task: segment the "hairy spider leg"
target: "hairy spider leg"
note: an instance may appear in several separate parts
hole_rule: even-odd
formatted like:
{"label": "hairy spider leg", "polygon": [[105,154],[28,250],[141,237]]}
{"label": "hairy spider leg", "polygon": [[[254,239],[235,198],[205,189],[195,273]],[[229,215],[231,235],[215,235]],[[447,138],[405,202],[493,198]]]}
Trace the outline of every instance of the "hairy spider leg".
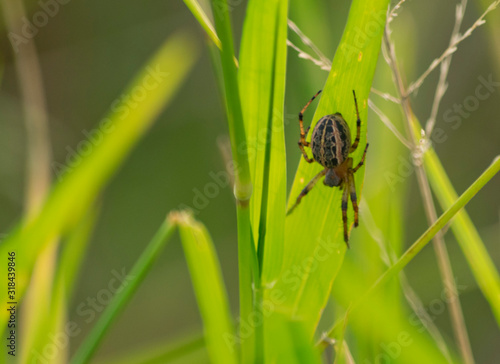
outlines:
{"label": "hairy spider leg", "polygon": [[303,108],[299,114],[300,135],[300,139],[298,143],[300,149],[305,159],[308,163],[312,163],[314,160],[311,158],[309,158],[304,148],[305,147],[309,147],[310,143],[305,140],[306,135],[309,130],[310,127],[307,128],[307,131],[304,131],[303,122],[303,115],[307,108],[312,102],[322,91],[322,89],[315,94]]}
{"label": "hairy spider leg", "polygon": [[367,143],[362,157],[360,161],[356,167],[352,170],[352,173],[355,173],[360,167],[364,165],[365,159],[367,152],[368,146],[369,148],[369,143]]}
{"label": "hairy spider leg", "polygon": [[350,153],[354,152],[356,150],[360,140],[360,131],[361,121],[360,119],[358,107],[356,95],[354,90],[353,89],[353,93],[356,111],[357,119],[356,125],[357,131],[355,140],[350,149]]}
{"label": "hairy spider leg", "polygon": [[287,215],[287,216],[297,207],[301,200],[315,185],[319,180],[322,177],[326,174],[326,169],[325,169],[320,172],[314,177],[312,179],[301,192],[297,198],[297,199],[294,205],[288,210]]}

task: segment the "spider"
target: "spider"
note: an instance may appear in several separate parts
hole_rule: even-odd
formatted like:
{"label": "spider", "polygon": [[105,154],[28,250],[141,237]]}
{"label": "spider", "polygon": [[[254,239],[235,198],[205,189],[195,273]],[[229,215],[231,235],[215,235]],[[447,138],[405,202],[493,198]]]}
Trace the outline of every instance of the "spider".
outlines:
{"label": "spider", "polygon": [[[368,147],[367,143],[362,157],[359,163],[353,169],[353,160],[349,155],[357,149],[360,138],[360,126],[361,124],[355,91],[353,90],[354,101],[356,110],[357,120],[357,134],[354,142],[351,146],[351,137],[349,127],[340,113],[333,114],[322,117],[317,123],[312,133],[311,142],[306,142],[306,136],[310,128],[304,131],[303,122],[303,114],[311,103],[321,93],[321,89],[304,107],[299,114],[300,134],[299,147],[305,159],[308,163],[319,162],[324,168],[306,186],[299,195],[295,203],[286,214],[288,215],[295,209],[302,199],[315,185],[323,176],[325,177],[323,181],[324,185],[331,187],[340,187],[341,191],[344,188],[341,205],[344,231],[344,241],[349,249],[347,222],[347,215],[348,197],[349,191],[354,213],[354,226],[358,227],[358,209],[354,178],[354,174],[364,163]],[[310,159],[304,147],[310,147],[313,155]]]}

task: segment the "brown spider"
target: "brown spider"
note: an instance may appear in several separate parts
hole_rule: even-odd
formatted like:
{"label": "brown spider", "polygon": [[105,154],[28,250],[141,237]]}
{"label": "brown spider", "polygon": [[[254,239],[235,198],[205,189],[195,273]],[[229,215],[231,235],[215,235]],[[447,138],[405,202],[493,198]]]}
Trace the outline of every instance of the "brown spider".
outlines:
{"label": "brown spider", "polygon": [[[358,209],[354,178],[354,174],[364,163],[368,146],[368,142],[365,148],[363,155],[359,163],[353,169],[353,159],[348,155],[356,150],[360,139],[360,127],[361,123],[360,119],[355,91],[353,90],[354,101],[356,110],[357,120],[357,134],[354,142],[351,146],[351,140],[350,129],[340,113],[333,114],[322,117],[316,125],[312,133],[311,142],[307,142],[305,138],[310,128],[304,131],[303,124],[303,114],[311,102],[321,93],[321,89],[304,107],[299,114],[300,134],[299,147],[306,161],[309,163],[316,161],[325,168],[311,180],[302,191],[294,204],[287,213],[287,216],[295,209],[302,199],[315,185],[321,177],[325,176],[323,183],[328,186],[332,187],[337,186],[342,190],[344,188],[341,205],[344,231],[344,240],[349,248],[348,240],[347,217],[348,195],[349,192],[354,211],[354,226],[358,227]],[[310,146],[313,155],[313,159],[309,158],[304,148]]]}

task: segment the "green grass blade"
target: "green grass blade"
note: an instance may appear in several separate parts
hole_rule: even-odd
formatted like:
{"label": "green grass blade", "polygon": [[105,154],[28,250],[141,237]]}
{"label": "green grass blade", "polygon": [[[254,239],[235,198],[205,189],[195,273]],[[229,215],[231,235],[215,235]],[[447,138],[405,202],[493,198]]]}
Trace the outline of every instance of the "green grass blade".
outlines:
{"label": "green grass blade", "polygon": [[281,243],[284,239],[284,233],[286,198],[286,164],[283,121],[287,44],[287,16],[288,4],[287,0],[251,0],[248,4],[242,38],[238,72],[240,92],[242,96],[242,109],[246,130],[248,155],[254,190],[250,205],[253,236],[258,245],[259,259],[262,265],[263,256],[268,267],[279,268],[282,249]]}
{"label": "green grass blade", "polygon": [[[458,242],[478,284],[485,297],[488,301],[497,321],[497,323],[500,327],[500,277],[475,227],[465,209],[459,212],[451,224],[451,228]],[[447,210],[457,199],[457,194],[435,152],[433,149],[429,149],[424,155],[424,165],[427,170],[431,186],[442,208]]]}
{"label": "green grass blade", "polygon": [[[281,292],[284,300],[279,309],[288,311],[289,315],[307,322],[308,332],[312,335],[329,296],[330,288],[342,262],[345,251],[345,244],[343,240],[340,196],[342,192],[338,189],[330,189],[319,183],[286,220],[285,245],[282,274],[271,291]],[[366,141],[367,119],[367,101],[380,49],[387,8],[389,1],[385,0],[368,1],[355,0],[352,4],[345,30],[334,59],[331,70],[311,126],[311,130],[320,117],[337,112],[341,112],[352,130],[356,130],[356,119],[352,89],[356,90],[362,123],[361,141],[357,151],[352,155],[355,164],[360,160]],[[289,205],[294,203],[301,190],[322,168],[318,163],[310,164],[301,159],[290,196]],[[359,200],[364,173],[363,167],[356,174],[357,191]],[[309,120],[312,114],[309,110],[304,119]],[[364,38],[360,39],[360,31],[366,33]],[[349,217],[352,223],[352,211]]]}
{"label": "green grass blade", "polygon": [[[451,222],[451,229],[457,240],[477,282],[483,294],[488,301],[491,307],[499,327],[500,325],[500,276],[475,227],[465,209],[458,213],[456,218]],[[448,209],[457,199],[457,194],[440,161],[432,146],[426,152],[423,159],[425,168],[426,168],[431,187],[439,202],[443,210]],[[413,132],[416,139],[420,138],[421,124],[414,114],[412,115],[413,121]]]}
{"label": "green grass blade", "polygon": [[[357,310],[361,304],[369,300],[371,296],[382,287],[405,267],[425,246],[434,236],[441,229],[475,196],[484,185],[500,171],[500,157],[499,155],[486,170],[438,219],[433,225],[429,227],[411,247],[407,249],[405,253],[399,258],[397,262],[384,272],[370,288],[357,302],[352,305],[351,312]],[[334,332],[337,327],[343,324],[343,320],[339,320],[330,332]]]}
{"label": "green grass blade", "polygon": [[221,48],[221,43],[211,22],[209,18],[203,9],[200,5],[198,1],[194,0],[184,0],[184,2],[189,9],[205,31],[209,37],[220,50]]}
{"label": "green grass blade", "polygon": [[[224,95],[233,160],[235,168],[235,183],[234,192],[237,202],[238,250],[238,258],[240,301],[240,317],[248,317],[254,311],[254,301],[252,284],[257,284],[258,268],[256,258],[256,252],[251,231],[249,204],[252,193],[252,185],[246,146],[246,133],[242,115],[236,65],[234,61],[234,47],[228,5],[225,0],[211,0],[212,8],[215,15],[216,30],[221,40],[222,48],[220,53],[224,86]],[[242,352],[250,356],[254,345],[252,340],[246,340]]]}
{"label": "green grass blade", "polygon": [[122,285],[98,320],[98,321],[77,351],[70,364],[82,364],[88,362],[98,347],[102,339],[115,319],[126,305],[130,301],[140,284],[145,278],[155,260],[175,230],[175,224],[170,217],[161,226],[153,238],[135,264],[126,279],[126,283],[122,283]]}
{"label": "green grass blade", "polygon": [[[390,257],[400,256],[402,251],[404,224],[405,198],[406,184],[389,183],[387,176],[397,175],[399,164],[390,161],[397,155],[405,156],[410,152],[378,118],[376,114],[369,111],[368,118],[370,122],[369,139],[373,141],[370,145],[369,157],[366,167],[365,178],[367,182],[363,188],[363,199],[360,205],[360,226],[353,232],[350,240],[353,249],[347,252],[341,268],[333,286],[332,295],[334,301],[332,317],[338,317],[339,305],[344,309],[372,284],[374,279],[384,272],[390,264]],[[400,316],[405,310],[399,282],[395,279],[381,290],[379,299],[382,310],[369,310],[349,319],[347,334],[351,339],[349,343],[356,351],[356,361],[362,362],[361,358],[372,358],[376,356],[381,337],[388,338],[391,334],[402,330]],[[392,81],[390,69],[380,62],[375,75],[374,87],[383,90],[391,89]],[[398,105],[391,103],[383,104],[385,114],[396,123],[396,127],[402,128]],[[378,325],[373,314],[384,316],[384,325]],[[416,358],[423,359],[423,350]],[[337,341],[343,337],[340,333],[336,338]],[[396,335],[386,343],[397,339]],[[371,100],[378,97],[370,94]],[[340,343],[335,345],[338,351]],[[411,351],[405,347],[405,353]],[[432,344],[431,340],[425,342]]]}
{"label": "green grass blade", "polygon": [[[93,145],[89,142],[92,151],[86,151],[80,162],[70,166],[71,170],[62,176],[62,180],[56,185],[40,212],[29,223],[19,227],[1,244],[0,253],[6,256],[8,251],[16,250],[20,258],[17,263],[17,299],[21,298],[28,282],[31,270],[38,254],[54,237],[63,235],[78,222],[137,142],[148,129],[156,117],[171,99],[193,65],[197,53],[191,38],[179,34],[170,38],[149,61],[131,84],[124,97],[132,95],[139,88],[147,93],[143,101],[128,104],[123,101],[113,105],[113,111],[95,129],[96,133],[100,133]],[[0,322],[5,324],[8,311],[2,311]],[[0,277],[6,278],[4,269]]]}
{"label": "green grass blade", "polygon": [[[65,332],[65,326],[67,322],[67,308],[74,289],[77,285],[75,283],[78,271],[85,256],[84,252],[88,244],[90,235],[96,221],[97,213],[92,209],[69,234],[67,240],[62,244],[62,248],[52,290],[48,290],[49,299],[47,300],[49,307],[49,312],[43,316],[38,324],[29,326],[29,329],[32,333],[37,335],[34,344],[29,346],[26,351],[26,357],[21,361],[28,363],[36,362],[41,353],[44,353],[44,349],[53,345],[53,340],[52,333]],[[70,347],[64,346],[58,347],[57,354],[51,357],[51,363],[66,363]]]}
{"label": "green grass blade", "polygon": [[235,337],[225,287],[213,243],[204,225],[194,220],[189,214],[181,212],[175,215],[175,219],[179,226],[181,238],[194,289],[204,326],[206,346],[213,363],[237,363],[236,347],[231,345],[231,340]]}
{"label": "green grass blade", "polygon": [[224,91],[228,121],[229,132],[233,158],[237,168],[235,168],[235,196],[238,201],[243,202],[247,202],[250,198],[252,191],[251,179],[247,155],[245,146],[246,142],[245,128],[243,120],[238,83],[236,66],[234,62],[234,46],[228,7],[226,1],[212,0],[212,8],[215,14],[215,21],[216,29],[221,41],[222,47],[220,54],[224,81]]}
{"label": "green grass blade", "polygon": [[[355,310],[349,310],[352,302],[356,302],[359,297],[370,288],[374,281],[381,273],[374,274],[373,270],[365,270],[365,264],[368,260],[376,258],[376,255],[366,255],[364,262],[361,257],[352,257],[347,254],[333,288],[333,292],[337,306],[342,306],[343,310],[347,310],[347,320],[336,326],[336,332],[331,332],[331,337],[335,339],[337,343],[342,339],[343,331],[347,328],[346,341],[356,349],[356,362],[363,363],[368,361],[373,362],[376,357],[385,357],[388,353],[398,363],[446,363],[446,358],[439,348],[438,344],[427,332],[423,323],[416,321],[416,315],[404,309],[398,309],[398,297],[391,297],[393,286],[398,284],[396,277],[375,292]],[[457,356],[447,352],[449,359]],[[326,347],[326,342],[321,342],[320,347]],[[389,360],[380,359],[381,363]],[[373,244],[372,240],[368,241]]]}
{"label": "green grass blade", "polygon": [[61,285],[61,291],[64,291],[66,295],[66,300],[70,300],[77,285],[75,283],[78,278],[78,274],[81,264],[85,257],[85,252],[90,240],[90,236],[95,226],[99,212],[99,207],[92,208],[85,214],[79,223],[69,234],[62,248],[59,261],[57,277],[61,282],[56,282],[56,286]]}
{"label": "green grass blade", "polygon": [[[286,165],[283,122],[287,47],[286,43],[287,33],[287,0],[251,0],[248,4],[244,26],[240,51],[240,65],[238,73],[239,89],[242,96],[242,109],[246,132],[247,142],[246,146],[253,186],[253,193],[250,202],[250,213],[252,232],[257,248],[260,270],[263,264],[279,268],[284,237],[284,230],[286,199]],[[241,346],[242,350],[241,356],[244,363],[261,362],[263,353],[263,336],[262,325],[257,325],[249,338],[245,338]],[[259,283],[254,280],[257,290],[255,310],[259,311],[261,307],[262,294]],[[244,323],[251,318],[244,314],[241,318]]]}
{"label": "green grass blade", "polygon": [[[54,239],[45,246],[40,252],[36,263],[33,267],[33,272],[29,287],[23,300],[24,323],[25,327],[29,327],[29,330],[22,330],[18,340],[24,344],[20,351],[20,363],[28,363],[29,358],[33,353],[33,349],[38,350],[41,348],[41,342],[45,339],[47,334],[46,329],[48,324],[51,320],[51,292],[56,271],[57,258],[57,254],[59,247],[60,239]],[[54,364],[63,363],[64,350],[58,350],[53,357]],[[58,330],[60,327],[50,327],[54,330]],[[58,322],[59,317],[54,317],[55,322]]]}

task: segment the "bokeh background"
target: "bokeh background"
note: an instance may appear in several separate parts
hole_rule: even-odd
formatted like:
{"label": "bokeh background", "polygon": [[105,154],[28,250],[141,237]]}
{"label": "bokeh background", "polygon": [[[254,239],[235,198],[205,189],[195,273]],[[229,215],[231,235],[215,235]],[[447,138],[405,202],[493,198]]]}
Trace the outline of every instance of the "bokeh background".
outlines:
{"label": "bokeh background", "polygon": [[[200,40],[198,46],[204,50],[194,69],[166,112],[162,113],[147,135],[139,144],[102,195],[99,219],[82,268],[69,318],[77,322],[84,331],[72,342],[72,351],[78,346],[94,322],[87,324],[75,308],[108,286],[113,271],[129,270],[169,211],[184,206],[195,207],[193,199],[213,179],[210,174],[225,171],[225,163],[216,141],[227,134],[227,125],[203,32],[182,1],[72,0],[60,7],[56,15],[36,35],[35,40],[40,59],[49,114],[54,161],[63,163],[69,151],[85,138],[83,131],[92,129],[107,112],[136,72],[168,36],[180,30],[189,31]],[[457,192],[462,193],[500,152],[499,85],[456,130],[443,120],[443,114],[475,93],[481,76],[500,82],[500,46],[494,36],[500,25],[500,13],[498,9],[487,16],[487,23],[461,44],[453,59],[448,79],[450,85],[438,113],[437,124],[449,137],[435,148]],[[179,240],[176,236],[166,248],[132,301],[112,328],[97,356],[102,360],[150,345],[169,343],[201,332],[201,322]],[[26,141],[19,87],[13,63],[14,55],[5,30],[5,21],[0,19],[2,30],[0,60],[3,65],[0,94],[0,233],[5,234],[17,223],[23,212]],[[406,2],[392,26],[398,57],[407,81],[413,81],[447,47],[454,20],[456,1],[440,2],[425,0]],[[489,307],[482,295],[452,234],[445,235],[457,283],[464,287],[460,295],[473,350],[478,363],[493,363],[500,355],[500,334]],[[327,74],[289,48],[285,111],[288,182],[290,187],[299,159],[297,114],[310,97],[324,84]],[[238,292],[235,207],[230,187],[225,187],[196,215],[209,229],[217,248],[233,312],[237,313]],[[289,16],[329,58],[333,58],[349,9],[350,1],[307,1],[291,0]],[[496,176],[468,205],[467,209],[496,265],[500,270],[500,177]],[[440,297],[442,290],[433,249],[428,245],[405,271],[425,305]],[[415,177],[412,173],[405,181],[405,202],[400,213],[404,216],[404,245],[408,246],[424,231],[427,225]],[[438,75],[435,70],[412,99],[415,114],[424,122],[429,116]],[[232,17],[237,47],[247,1],[232,0]],[[469,1],[462,30],[466,29],[481,15],[488,1]],[[368,122],[370,149],[384,148],[369,135],[377,135],[376,130],[385,128],[377,116],[370,112]],[[444,311],[436,316],[434,321],[450,343],[453,339],[448,314]],[[375,78],[379,85],[390,85],[389,73],[378,72],[384,67],[382,56]],[[384,171],[371,168],[369,153],[364,186],[370,185],[370,176]],[[29,17],[41,8],[39,2],[25,1]],[[382,109],[387,101],[372,95],[372,100]],[[353,231],[351,247],[362,246]],[[289,38],[305,48],[291,32]],[[380,87],[394,94],[394,89]],[[386,163],[399,163],[397,158]]]}

